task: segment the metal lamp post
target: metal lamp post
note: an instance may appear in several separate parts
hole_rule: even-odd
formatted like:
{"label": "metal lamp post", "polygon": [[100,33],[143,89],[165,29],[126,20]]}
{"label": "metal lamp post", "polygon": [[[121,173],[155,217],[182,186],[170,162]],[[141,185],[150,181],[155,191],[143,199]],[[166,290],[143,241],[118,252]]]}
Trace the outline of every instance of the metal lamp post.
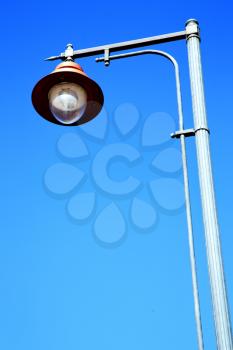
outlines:
{"label": "metal lamp post", "polygon": [[[200,50],[200,34],[197,20],[192,19],[187,21],[185,30],[179,32],[135,40],[95,47],[74,51],[72,45],[68,44],[65,52],[46,60],[55,60],[59,59],[64,61],[50,74],[39,81],[32,92],[32,102],[37,112],[43,117],[51,122],[68,126],[83,124],[95,117],[101,110],[103,103],[103,95],[99,86],[85,74],[80,66],[72,61],[76,58],[95,56],[103,52],[104,56],[96,59],[97,62],[104,62],[107,67],[111,60],[146,54],[154,54],[162,56],[168,59],[173,63],[175,70],[179,123],[179,130],[173,133],[171,137],[180,139],[182,156],[187,222],[194,302],[194,306],[199,350],[204,350],[196,268],[193,233],[190,199],[185,141],[186,137],[195,136],[196,144],[202,205],[208,265],[217,343],[217,350],[233,350],[229,308],[228,305],[222,258],[212,171],[210,155],[209,132],[207,121],[202,72]],[[194,129],[184,129],[179,71],[177,61],[168,53],[157,50],[145,50],[112,55],[112,53],[156,44],[186,39],[187,43],[194,122]]]}

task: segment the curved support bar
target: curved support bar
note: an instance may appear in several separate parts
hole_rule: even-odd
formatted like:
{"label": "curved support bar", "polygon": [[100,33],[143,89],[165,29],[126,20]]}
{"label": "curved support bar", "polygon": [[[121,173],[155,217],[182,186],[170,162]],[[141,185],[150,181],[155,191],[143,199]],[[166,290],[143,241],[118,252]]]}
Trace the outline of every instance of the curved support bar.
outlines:
{"label": "curved support bar", "polygon": [[[164,51],[147,49],[142,51],[130,52],[122,54],[110,56],[108,51],[107,61],[109,65],[110,60],[130,57],[142,55],[147,54],[154,54],[162,56],[168,59],[173,64],[175,71],[176,89],[178,110],[179,122],[179,136],[181,143],[182,160],[183,166],[184,186],[186,209],[187,222],[188,230],[188,235],[190,258],[191,269],[193,290],[195,318],[196,322],[198,345],[198,350],[204,350],[204,347],[200,307],[196,267],[195,254],[194,243],[193,230],[191,208],[189,185],[188,174],[187,161],[185,139],[187,131],[184,130],[184,122],[182,106],[181,86],[180,79],[179,70],[179,66],[175,58],[171,55]],[[105,62],[106,52],[104,57],[96,58],[96,62]],[[192,129],[192,134],[196,132]]]}
{"label": "curved support bar", "polygon": [[[147,50],[143,50],[121,54],[116,55],[108,56],[108,63],[112,60],[136,56],[148,54],[154,54],[167,58],[173,64],[175,71],[176,84],[177,100],[178,107],[179,123],[179,128],[181,132],[184,128],[184,121],[182,107],[181,88],[179,72],[179,66],[175,58],[171,55],[166,52],[159,50],[149,49],[145,49]],[[104,57],[96,58],[96,62],[105,62],[105,55]]]}

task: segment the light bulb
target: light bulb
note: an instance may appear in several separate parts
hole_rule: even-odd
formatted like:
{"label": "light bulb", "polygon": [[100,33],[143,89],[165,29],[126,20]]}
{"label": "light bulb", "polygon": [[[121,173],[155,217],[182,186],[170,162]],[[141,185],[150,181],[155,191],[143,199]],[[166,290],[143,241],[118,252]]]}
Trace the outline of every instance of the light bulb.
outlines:
{"label": "light bulb", "polygon": [[69,83],[63,82],[65,83],[60,83],[53,86],[50,90],[48,94],[49,102],[50,109],[54,117],[60,122],[64,124],[72,124],[76,122],[81,118],[85,111],[87,104],[87,94],[84,88],[74,83]]}

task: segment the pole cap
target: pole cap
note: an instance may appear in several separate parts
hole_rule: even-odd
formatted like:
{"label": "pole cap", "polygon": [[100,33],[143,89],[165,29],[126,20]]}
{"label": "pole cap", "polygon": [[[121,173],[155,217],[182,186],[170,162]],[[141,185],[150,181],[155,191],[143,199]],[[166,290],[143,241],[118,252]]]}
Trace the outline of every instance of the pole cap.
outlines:
{"label": "pole cap", "polygon": [[199,25],[199,24],[198,20],[194,19],[188,19],[185,24],[185,26],[187,26],[192,23],[197,24],[195,25]]}

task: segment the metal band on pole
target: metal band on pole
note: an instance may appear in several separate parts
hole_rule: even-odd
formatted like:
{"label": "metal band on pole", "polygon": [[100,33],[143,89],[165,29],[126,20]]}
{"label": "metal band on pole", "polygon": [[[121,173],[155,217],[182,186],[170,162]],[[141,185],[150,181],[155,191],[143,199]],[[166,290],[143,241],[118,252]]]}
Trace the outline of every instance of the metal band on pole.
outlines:
{"label": "metal band on pole", "polygon": [[[203,217],[204,221],[205,235],[209,273],[212,297],[212,301],[218,350],[232,350],[232,339],[229,310],[225,283],[220,241],[214,188],[210,152],[209,136],[205,103],[201,61],[200,48],[200,38],[198,35],[188,34],[187,39],[188,54],[190,75],[193,110],[194,121],[196,133],[196,144],[201,194]],[[192,32],[193,28],[198,28],[198,22],[195,20],[189,20],[186,25],[186,29],[187,33]]]}

